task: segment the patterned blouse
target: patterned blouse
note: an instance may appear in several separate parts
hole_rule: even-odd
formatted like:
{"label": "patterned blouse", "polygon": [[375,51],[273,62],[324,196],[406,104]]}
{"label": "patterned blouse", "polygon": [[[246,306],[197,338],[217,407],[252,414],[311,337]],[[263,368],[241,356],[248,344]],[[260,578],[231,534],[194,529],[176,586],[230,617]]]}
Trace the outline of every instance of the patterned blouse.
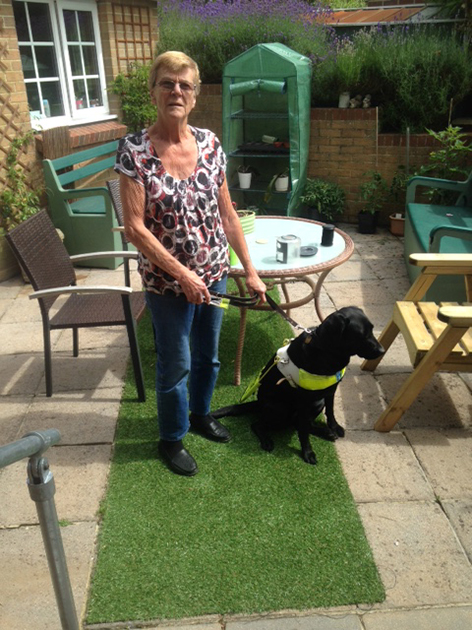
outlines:
{"label": "patterned blouse", "polygon": [[[183,180],[176,179],[167,173],[152,144],[147,130],[125,136],[119,143],[114,170],[123,173],[144,186],[146,195],[145,208],[145,225],[166,249],[182,264],[196,273],[209,286],[223,277],[229,270],[228,249],[218,205],[219,189],[224,181],[226,158],[218,139],[211,131],[189,127],[196,140],[198,151],[197,165],[191,176]],[[160,294],[182,294],[182,289],[174,278],[150,262],[143,254],[138,253],[138,267],[145,289]]]}

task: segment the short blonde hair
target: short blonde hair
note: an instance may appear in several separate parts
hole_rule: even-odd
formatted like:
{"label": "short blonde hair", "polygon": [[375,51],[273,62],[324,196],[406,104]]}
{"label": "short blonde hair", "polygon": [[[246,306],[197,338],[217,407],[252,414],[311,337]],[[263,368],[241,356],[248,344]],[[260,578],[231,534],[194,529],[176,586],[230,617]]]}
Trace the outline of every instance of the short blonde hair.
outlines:
{"label": "short blonde hair", "polygon": [[184,53],[179,51],[168,51],[158,56],[154,61],[150,70],[148,85],[150,91],[154,88],[159,71],[163,68],[174,73],[178,73],[184,69],[190,68],[194,73],[196,89],[194,93],[198,94],[200,90],[200,75],[198,65],[194,60]]}

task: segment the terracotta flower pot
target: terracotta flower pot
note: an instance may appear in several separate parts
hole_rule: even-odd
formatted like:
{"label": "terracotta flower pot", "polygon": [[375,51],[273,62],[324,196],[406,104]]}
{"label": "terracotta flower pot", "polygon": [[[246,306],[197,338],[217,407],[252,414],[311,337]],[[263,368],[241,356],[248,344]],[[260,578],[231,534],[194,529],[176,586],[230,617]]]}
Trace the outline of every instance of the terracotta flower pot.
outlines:
{"label": "terracotta flower pot", "polygon": [[390,231],[393,235],[400,236],[404,236],[404,231],[405,219],[400,213],[396,213],[389,216],[390,222]]}

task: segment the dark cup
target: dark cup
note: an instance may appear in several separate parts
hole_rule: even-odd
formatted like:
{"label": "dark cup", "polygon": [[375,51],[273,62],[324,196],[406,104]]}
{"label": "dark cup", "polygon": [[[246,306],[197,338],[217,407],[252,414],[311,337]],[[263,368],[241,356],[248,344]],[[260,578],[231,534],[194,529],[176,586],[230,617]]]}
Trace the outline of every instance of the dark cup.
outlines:
{"label": "dark cup", "polygon": [[322,236],[321,245],[324,246],[329,247],[327,246],[332,246],[333,242],[334,234],[334,225],[328,224],[327,224],[323,226],[322,232]]}

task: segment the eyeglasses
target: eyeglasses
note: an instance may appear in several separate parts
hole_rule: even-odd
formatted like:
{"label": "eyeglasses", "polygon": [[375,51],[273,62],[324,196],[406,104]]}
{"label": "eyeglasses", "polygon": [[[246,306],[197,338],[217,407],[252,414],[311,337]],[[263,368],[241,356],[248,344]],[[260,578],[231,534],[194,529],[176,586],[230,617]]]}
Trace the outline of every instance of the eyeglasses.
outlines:
{"label": "eyeglasses", "polygon": [[177,85],[179,85],[180,89],[183,94],[189,94],[195,90],[197,86],[193,84],[184,81],[182,82],[178,81],[176,82],[169,80],[163,80],[156,84],[162,91],[167,92],[171,92],[175,90]]}

